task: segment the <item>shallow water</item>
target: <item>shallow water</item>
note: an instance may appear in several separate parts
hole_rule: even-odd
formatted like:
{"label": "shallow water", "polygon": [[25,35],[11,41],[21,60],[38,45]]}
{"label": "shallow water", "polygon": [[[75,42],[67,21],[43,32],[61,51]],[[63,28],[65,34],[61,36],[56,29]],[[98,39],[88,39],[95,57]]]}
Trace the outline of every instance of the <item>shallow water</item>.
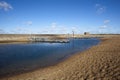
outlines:
{"label": "shallow water", "polygon": [[35,43],[19,44],[0,44],[0,76],[7,75],[15,74],[15,73],[27,71],[32,70],[37,68],[49,66],[57,63],[63,60],[69,56],[72,55],[77,52],[80,52],[89,48],[94,45],[97,45],[100,41],[99,39],[91,38],[87,39],[70,39],[70,43]]}

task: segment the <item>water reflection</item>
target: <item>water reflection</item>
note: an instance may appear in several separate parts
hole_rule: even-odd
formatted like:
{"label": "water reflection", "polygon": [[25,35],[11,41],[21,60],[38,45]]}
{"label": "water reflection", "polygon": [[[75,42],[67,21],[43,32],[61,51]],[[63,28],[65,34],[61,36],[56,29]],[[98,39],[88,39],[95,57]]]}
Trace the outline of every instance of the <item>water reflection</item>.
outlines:
{"label": "water reflection", "polygon": [[99,40],[97,39],[92,38],[90,39],[70,39],[70,43],[37,43],[21,44],[9,44],[5,45],[1,44],[0,47],[0,76],[6,75],[11,73],[15,73],[21,71],[26,71],[40,67],[43,67],[52,65],[64,59],[70,55],[79,51],[82,51],[89,48],[90,47],[99,43]]}

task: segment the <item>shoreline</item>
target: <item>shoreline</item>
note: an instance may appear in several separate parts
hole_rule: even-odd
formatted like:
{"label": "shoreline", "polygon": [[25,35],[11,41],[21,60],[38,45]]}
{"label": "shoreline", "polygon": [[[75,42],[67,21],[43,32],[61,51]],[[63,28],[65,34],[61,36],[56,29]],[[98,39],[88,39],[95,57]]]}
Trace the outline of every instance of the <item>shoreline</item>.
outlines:
{"label": "shoreline", "polygon": [[[79,52],[71,56],[65,60],[64,61],[52,66],[40,69],[36,69],[35,71],[30,72],[21,74],[6,78],[2,78],[1,80],[7,80],[5,79],[14,80],[25,80],[29,79],[34,80],[51,80],[55,79],[56,80],[60,80],[64,79],[65,80],[82,80],[86,79],[91,80],[97,79],[108,80],[115,80],[120,79],[119,74],[120,76],[120,72],[117,72],[116,69],[119,71],[120,71],[119,64],[120,66],[120,52],[119,54],[120,49],[120,47],[119,49],[120,44],[118,44],[120,41],[120,36],[112,38],[101,38],[102,41],[97,45],[90,48],[91,49],[86,50],[79,54]],[[110,69],[109,71],[109,67],[110,67],[111,71]],[[110,72],[112,73],[107,73]],[[112,72],[111,70],[113,70]]]}
{"label": "shoreline", "polygon": [[[8,70],[5,71],[4,69],[3,73],[4,73],[6,74],[2,74],[2,72],[0,74],[0,78],[4,77],[2,78],[7,77],[18,75],[24,73],[26,73],[34,71],[41,68],[45,68],[51,66],[53,66],[60,63],[64,61],[68,58],[76,54],[77,53],[82,52],[87,50],[91,47],[99,44],[100,43],[100,39],[94,38],[92,38],[92,39],[96,39],[98,42],[95,44],[81,51],[77,51],[73,52],[66,56],[66,55],[62,57],[57,59],[57,60],[54,61],[56,62],[51,62],[50,65],[40,66],[38,66],[36,64],[33,65],[32,64],[30,68],[29,66],[26,68],[23,67],[24,69],[20,71],[21,70],[17,70],[21,68],[22,67],[18,67],[18,68],[16,71],[13,67],[12,69],[14,69],[14,71],[10,70],[12,71]],[[80,38],[81,40],[84,39],[91,39],[91,38]],[[36,65],[36,66],[34,69],[34,65],[35,65]],[[5,73],[6,71],[7,73]],[[28,44],[29,44],[29,43],[28,42]],[[31,43],[30,42],[30,44],[31,44]],[[7,44],[6,43],[6,45],[7,45]],[[18,63],[18,65],[19,65],[19,64]],[[39,64],[38,63],[38,65],[39,65]],[[16,64],[16,66],[17,66],[17,65]],[[10,75],[10,73],[11,73],[11,74]],[[32,67],[32,66],[33,66],[33,67]]]}
{"label": "shoreline", "polygon": [[[49,42],[53,43],[51,42],[55,43],[53,42],[57,43],[56,42],[60,43],[69,42],[68,40],[69,38],[78,38],[82,39],[87,38],[98,38],[111,37],[115,37],[120,36],[120,34],[102,34],[104,35],[99,34],[95,34],[83,35],[75,34],[74,37],[73,37],[71,33],[69,36],[66,34],[59,34],[57,35],[58,34],[54,35],[56,34],[52,35],[48,34],[50,35],[46,34],[47,35],[43,34],[45,35],[39,34],[31,34],[33,35],[27,34],[0,34],[0,44],[8,44],[21,43],[22,44],[23,43],[38,42]],[[39,40],[38,41],[34,41],[34,37],[37,37],[35,38]],[[33,41],[30,40],[32,40],[33,38]]]}

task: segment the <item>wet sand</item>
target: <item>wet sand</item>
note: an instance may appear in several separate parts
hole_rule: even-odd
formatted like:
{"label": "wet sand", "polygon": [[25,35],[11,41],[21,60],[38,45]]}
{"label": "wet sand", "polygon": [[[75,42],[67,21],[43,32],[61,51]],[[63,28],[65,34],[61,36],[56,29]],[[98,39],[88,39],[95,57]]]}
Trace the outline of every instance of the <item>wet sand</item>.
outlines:
{"label": "wet sand", "polygon": [[99,45],[92,47],[90,49],[79,54],[79,53],[74,55],[62,62],[56,65],[40,69],[38,69],[34,71],[18,75],[12,76],[13,77],[8,77],[0,79],[1,80],[120,80],[120,36],[117,36],[113,37],[109,37],[101,38],[102,41],[101,42]]}

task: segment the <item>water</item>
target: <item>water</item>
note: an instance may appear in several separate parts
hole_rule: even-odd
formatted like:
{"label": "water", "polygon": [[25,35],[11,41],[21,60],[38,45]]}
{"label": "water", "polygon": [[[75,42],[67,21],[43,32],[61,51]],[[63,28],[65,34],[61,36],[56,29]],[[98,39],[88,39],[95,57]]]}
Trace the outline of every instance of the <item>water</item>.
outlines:
{"label": "water", "polygon": [[91,38],[87,39],[70,39],[70,43],[35,43],[19,44],[0,44],[0,76],[9,75],[13,74],[20,73],[27,71],[33,70],[37,68],[49,66],[57,63],[65,59],[69,56],[72,55],[77,52],[80,52],[89,48],[94,45],[97,45],[100,41],[99,39]]}

